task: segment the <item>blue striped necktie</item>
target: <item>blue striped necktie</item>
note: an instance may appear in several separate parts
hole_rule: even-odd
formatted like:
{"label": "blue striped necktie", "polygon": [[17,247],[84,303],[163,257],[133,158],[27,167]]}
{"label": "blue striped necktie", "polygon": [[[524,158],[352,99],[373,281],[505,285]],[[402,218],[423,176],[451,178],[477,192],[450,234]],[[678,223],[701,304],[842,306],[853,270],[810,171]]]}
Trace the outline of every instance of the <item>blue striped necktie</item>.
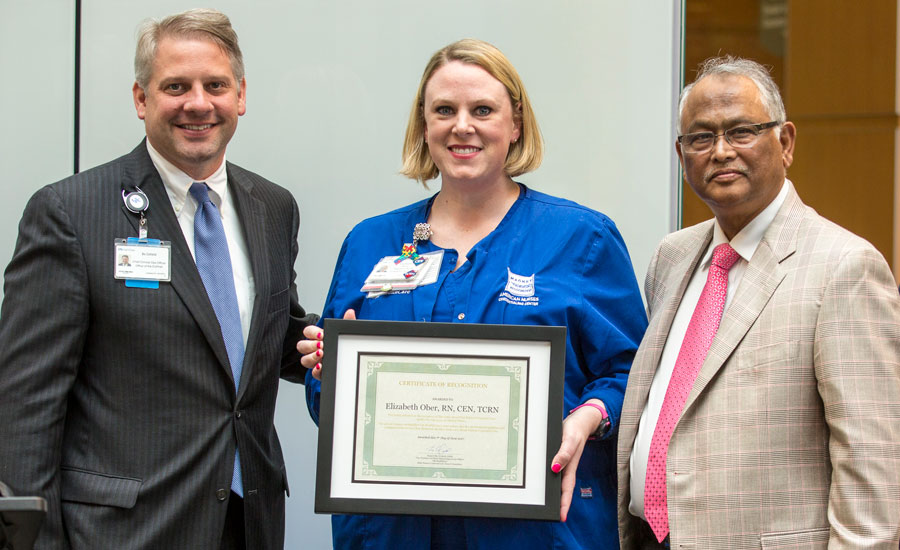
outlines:
{"label": "blue striped necktie", "polygon": [[[198,204],[194,220],[194,248],[196,265],[220,325],[233,375],[236,392],[239,387],[245,350],[240,316],[227,240],[219,211],[209,197],[207,184],[194,182],[189,189]],[[243,488],[239,455],[236,447],[231,490],[243,497]]]}

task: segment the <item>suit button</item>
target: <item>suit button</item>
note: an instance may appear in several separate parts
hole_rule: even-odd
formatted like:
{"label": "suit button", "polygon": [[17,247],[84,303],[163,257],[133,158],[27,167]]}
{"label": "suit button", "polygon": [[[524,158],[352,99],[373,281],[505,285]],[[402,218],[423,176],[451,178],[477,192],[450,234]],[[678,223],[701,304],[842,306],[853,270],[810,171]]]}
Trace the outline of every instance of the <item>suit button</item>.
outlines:
{"label": "suit button", "polygon": [[225,489],[221,488],[216,491],[216,496],[219,501],[225,501],[228,495],[228,491]]}
{"label": "suit button", "polygon": [[242,416],[242,411],[236,411],[235,415],[239,420]]}

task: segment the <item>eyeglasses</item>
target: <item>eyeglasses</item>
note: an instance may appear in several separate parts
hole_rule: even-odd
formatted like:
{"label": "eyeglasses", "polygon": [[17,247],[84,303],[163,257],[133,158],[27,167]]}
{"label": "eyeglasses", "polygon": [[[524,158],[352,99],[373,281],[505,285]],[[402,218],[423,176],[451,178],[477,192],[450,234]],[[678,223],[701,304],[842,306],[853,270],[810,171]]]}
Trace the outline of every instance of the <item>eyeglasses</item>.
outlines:
{"label": "eyeglasses", "polygon": [[722,136],[729,145],[735,148],[750,148],[757,142],[760,134],[765,130],[779,125],[778,121],[772,121],[753,125],[747,125],[731,128],[719,134],[711,132],[702,132],[686,134],[677,137],[677,141],[681,144],[681,148],[684,153],[694,154],[705,153],[713,149],[718,137]]}

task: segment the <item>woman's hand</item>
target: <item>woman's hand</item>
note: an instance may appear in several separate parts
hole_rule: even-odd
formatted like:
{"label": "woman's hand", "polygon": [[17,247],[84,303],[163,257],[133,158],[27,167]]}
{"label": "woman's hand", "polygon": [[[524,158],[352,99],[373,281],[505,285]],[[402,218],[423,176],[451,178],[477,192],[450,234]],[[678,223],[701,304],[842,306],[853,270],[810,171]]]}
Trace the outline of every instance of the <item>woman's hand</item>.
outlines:
{"label": "woman's hand", "polygon": [[[301,361],[301,365],[312,370],[312,374],[315,379],[321,380],[321,363],[323,356],[323,348],[324,330],[314,325],[311,325],[304,328],[303,334],[305,339],[299,341],[296,347],[298,352],[302,354]],[[348,309],[344,314],[343,319],[356,319],[355,312],[353,309]]]}
{"label": "woman's hand", "polygon": [[[560,520],[565,522],[571,504],[576,478],[576,471],[586,442],[591,435],[597,431],[603,419],[601,412],[594,407],[581,407],[567,416],[563,422],[561,447],[552,460],[551,470],[555,473],[562,471]],[[592,399],[587,403],[594,403],[600,406],[606,411],[605,406],[600,400]]]}

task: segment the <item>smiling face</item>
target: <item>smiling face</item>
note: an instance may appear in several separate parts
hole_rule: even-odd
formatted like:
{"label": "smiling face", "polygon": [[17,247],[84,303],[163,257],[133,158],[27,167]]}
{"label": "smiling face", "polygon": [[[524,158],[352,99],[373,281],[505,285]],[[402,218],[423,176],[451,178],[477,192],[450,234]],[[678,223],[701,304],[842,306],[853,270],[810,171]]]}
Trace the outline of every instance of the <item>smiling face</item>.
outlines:
{"label": "smiling face", "polygon": [[[786,170],[792,163],[795,129],[792,123],[786,122],[781,128],[780,134],[774,129],[763,131],[756,142],[751,148],[734,148],[722,137],[718,138],[712,150],[704,153],[684,153],[676,141],[676,150],[682,162],[685,179],[701,199],[710,207],[729,239],[737,233],[769,204],[777,195],[784,181]],[[760,98],[756,85],[749,78],[735,75],[711,75],[696,83],[687,98],[682,115],[682,134],[709,131],[719,134],[736,126],[768,122],[771,118]]]}
{"label": "smiling face", "polygon": [[478,65],[451,61],[433,73],[425,88],[424,101],[425,138],[431,157],[441,174],[443,183],[470,182],[497,183],[508,179],[504,168],[510,144],[520,137],[519,123],[514,114],[509,94],[503,84]]}
{"label": "smiling face", "polygon": [[227,145],[235,131],[238,117],[245,113],[245,81],[236,82],[228,56],[215,42],[203,39],[163,37],[159,42],[150,79],[146,91],[136,83],[132,89],[138,117],[144,121],[148,140],[162,156],[196,180],[201,181],[214,172],[222,163]]}

